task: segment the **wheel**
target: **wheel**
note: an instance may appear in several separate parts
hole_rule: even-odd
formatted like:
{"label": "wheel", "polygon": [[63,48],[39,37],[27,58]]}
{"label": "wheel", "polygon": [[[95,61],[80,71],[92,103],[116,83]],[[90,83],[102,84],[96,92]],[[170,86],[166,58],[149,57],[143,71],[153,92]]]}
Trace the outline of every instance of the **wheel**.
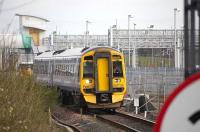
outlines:
{"label": "wheel", "polygon": [[116,108],[112,108],[114,109],[111,109],[111,111],[114,115],[116,112]]}
{"label": "wheel", "polygon": [[69,93],[68,92],[64,90],[60,90],[60,99],[63,105],[69,105],[70,100]]}
{"label": "wheel", "polygon": [[87,114],[88,109],[87,106],[87,105],[82,95],[81,94],[80,98],[79,102],[80,101],[79,105],[80,103],[80,107],[82,110],[82,114]]}
{"label": "wheel", "polygon": [[80,106],[80,100],[82,98],[78,95],[74,95],[73,98],[74,105],[78,106],[79,108]]}
{"label": "wheel", "polygon": [[70,93],[69,92],[68,99],[68,103],[69,105],[73,105],[74,103],[74,99],[72,94]]}

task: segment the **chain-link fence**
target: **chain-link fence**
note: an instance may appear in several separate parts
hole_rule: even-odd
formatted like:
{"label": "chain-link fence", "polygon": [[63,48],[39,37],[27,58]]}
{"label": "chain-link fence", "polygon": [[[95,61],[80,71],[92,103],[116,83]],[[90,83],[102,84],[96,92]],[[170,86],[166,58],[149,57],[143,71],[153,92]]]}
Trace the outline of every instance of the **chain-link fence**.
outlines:
{"label": "chain-link fence", "polygon": [[[130,68],[129,67],[125,70],[127,70],[127,95],[132,99],[136,98],[143,97],[143,102],[144,103],[140,104],[139,108],[145,107],[145,111],[155,113],[155,117],[156,116],[166,99],[169,95],[184,79],[184,70],[182,69],[168,68]],[[134,107],[135,104],[131,104],[133,105],[129,105],[129,107]],[[133,108],[133,112],[134,111],[136,110]]]}

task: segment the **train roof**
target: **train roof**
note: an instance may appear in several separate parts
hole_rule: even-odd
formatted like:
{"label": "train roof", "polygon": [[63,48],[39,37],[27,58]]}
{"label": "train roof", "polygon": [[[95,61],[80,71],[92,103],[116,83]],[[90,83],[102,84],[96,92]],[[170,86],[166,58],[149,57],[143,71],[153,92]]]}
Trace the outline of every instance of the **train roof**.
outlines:
{"label": "train roof", "polygon": [[65,49],[56,51],[47,51],[40,54],[35,57],[35,59],[51,59],[52,57],[61,58],[79,58],[83,55],[93,50],[100,48],[106,48],[117,51],[117,52],[121,52],[120,51],[111,47],[107,46],[96,46],[94,47],[78,48],[69,49]]}
{"label": "train roof", "polygon": [[114,50],[118,52],[120,51],[111,47],[105,46],[96,46],[94,47],[79,48],[68,49],[66,50],[61,50],[54,52],[54,55],[52,56],[57,57],[61,57],[72,58],[70,57],[75,58],[79,58],[83,55],[90,51],[100,48],[108,48],[112,50]]}
{"label": "train roof", "polygon": [[74,49],[61,50],[60,53],[56,53],[55,51],[53,56],[56,57],[61,57],[64,58],[62,57],[69,58],[75,58],[73,57],[78,58],[80,58],[82,54],[82,49],[84,48],[72,48]]}
{"label": "train roof", "polygon": [[36,56],[35,55],[35,59],[52,59],[50,58],[54,55],[52,54],[56,51],[45,51],[47,52],[42,52],[42,53]]}
{"label": "train roof", "polygon": [[117,52],[121,52],[120,51],[114,48],[107,46],[96,46],[88,48],[81,53],[84,54],[85,54],[90,51],[100,48],[106,48],[117,51]]}

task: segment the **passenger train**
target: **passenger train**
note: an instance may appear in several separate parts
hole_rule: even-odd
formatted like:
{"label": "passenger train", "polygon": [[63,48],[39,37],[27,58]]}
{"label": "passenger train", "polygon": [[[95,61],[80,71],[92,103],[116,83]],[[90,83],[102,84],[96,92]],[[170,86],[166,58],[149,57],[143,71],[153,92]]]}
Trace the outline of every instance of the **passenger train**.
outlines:
{"label": "passenger train", "polygon": [[72,103],[87,108],[95,108],[114,109],[120,107],[123,101],[124,96],[126,92],[126,78],[124,58],[123,54],[119,51],[113,48],[104,46],[96,46],[98,47],[84,48],[77,48],[65,50],[54,51],[50,51],[44,52],[38,55],[34,59],[34,68],[33,70],[34,74],[39,81],[45,82],[49,85],[55,86],[59,89],[62,99],[63,103]]}

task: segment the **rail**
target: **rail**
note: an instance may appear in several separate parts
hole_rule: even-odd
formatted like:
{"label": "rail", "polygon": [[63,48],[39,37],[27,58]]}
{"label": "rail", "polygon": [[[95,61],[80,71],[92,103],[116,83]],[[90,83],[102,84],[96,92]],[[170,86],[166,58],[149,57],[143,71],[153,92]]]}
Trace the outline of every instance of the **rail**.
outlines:
{"label": "rail", "polygon": [[58,119],[55,115],[51,114],[52,119],[57,122],[57,124],[64,127],[68,127],[72,129],[73,131],[74,132],[82,132],[80,129],[73,125],[68,124],[63,121]]}
{"label": "rail", "polygon": [[155,124],[155,122],[139,117],[134,116],[126,114],[125,113],[116,111],[116,113],[108,114],[98,114],[96,115],[95,113],[96,118],[111,125],[113,125],[121,129],[126,131],[137,132],[149,132],[153,131],[153,128]]}

